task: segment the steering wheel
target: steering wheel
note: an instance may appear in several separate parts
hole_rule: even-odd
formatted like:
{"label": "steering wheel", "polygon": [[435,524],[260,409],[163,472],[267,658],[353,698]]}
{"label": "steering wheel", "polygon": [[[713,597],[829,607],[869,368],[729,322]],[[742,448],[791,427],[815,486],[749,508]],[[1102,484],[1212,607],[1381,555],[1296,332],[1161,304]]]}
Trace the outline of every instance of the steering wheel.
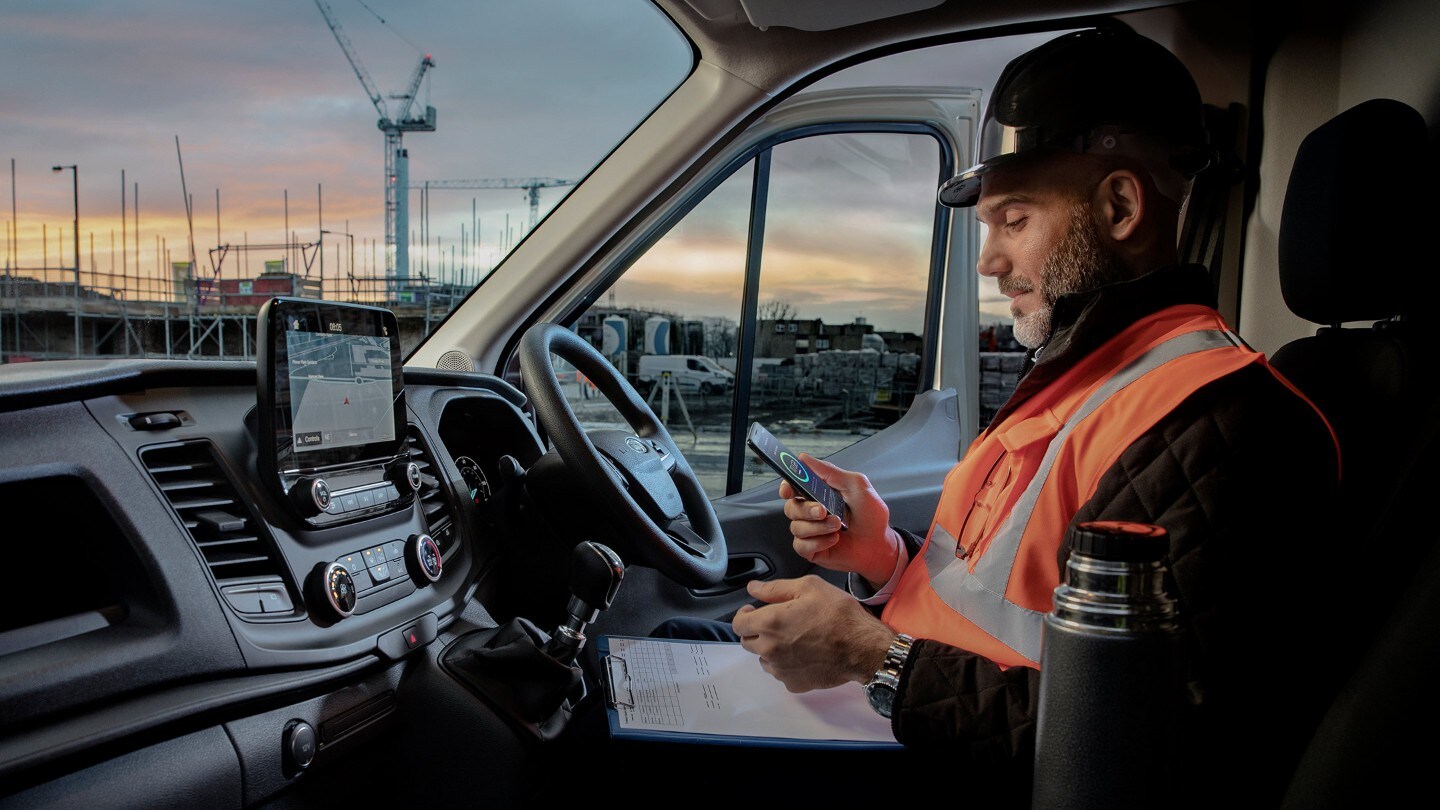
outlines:
{"label": "steering wheel", "polygon": [[[586,489],[599,494],[614,524],[639,556],[639,562],[655,569],[683,586],[695,588],[717,585],[725,573],[727,558],[725,539],[717,517],[701,485],[663,424],[626,379],[589,343],[565,327],[540,322],[528,329],[521,339],[519,358],[524,384],[532,400],[538,418],[564,464]],[[585,429],[569,405],[550,359],[553,352],[586,376],[633,430]]]}

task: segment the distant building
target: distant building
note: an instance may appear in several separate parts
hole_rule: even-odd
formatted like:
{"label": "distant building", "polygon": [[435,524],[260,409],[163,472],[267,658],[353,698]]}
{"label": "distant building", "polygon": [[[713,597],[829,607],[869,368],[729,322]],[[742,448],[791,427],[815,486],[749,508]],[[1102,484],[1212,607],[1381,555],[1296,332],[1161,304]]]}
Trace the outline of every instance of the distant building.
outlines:
{"label": "distant building", "polygon": [[876,333],[885,341],[886,351],[904,353],[921,353],[924,341],[924,335],[909,332],[884,331]]}
{"label": "distant building", "polygon": [[877,331],[863,318],[857,317],[853,322],[841,324],[827,324],[821,319],[761,319],[757,325],[757,357],[789,359],[796,356],[827,351],[850,351],[868,348],[883,352],[919,353],[923,344],[923,335],[908,332],[890,331]]}
{"label": "distant building", "polygon": [[763,319],[758,321],[756,331],[757,357],[784,358],[830,350],[857,350],[864,347],[864,336],[873,332],[873,327],[861,319],[847,324],[827,324],[821,319]]}

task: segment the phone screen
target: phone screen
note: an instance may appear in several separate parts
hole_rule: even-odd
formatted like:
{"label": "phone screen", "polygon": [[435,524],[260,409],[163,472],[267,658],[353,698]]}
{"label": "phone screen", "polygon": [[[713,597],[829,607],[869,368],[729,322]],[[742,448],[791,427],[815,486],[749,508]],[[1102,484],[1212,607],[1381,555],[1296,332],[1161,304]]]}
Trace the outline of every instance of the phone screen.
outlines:
{"label": "phone screen", "polygon": [[746,443],[770,466],[808,499],[820,503],[828,512],[841,518],[843,528],[845,503],[839,492],[828,485],[799,460],[798,456],[759,423],[751,424]]}

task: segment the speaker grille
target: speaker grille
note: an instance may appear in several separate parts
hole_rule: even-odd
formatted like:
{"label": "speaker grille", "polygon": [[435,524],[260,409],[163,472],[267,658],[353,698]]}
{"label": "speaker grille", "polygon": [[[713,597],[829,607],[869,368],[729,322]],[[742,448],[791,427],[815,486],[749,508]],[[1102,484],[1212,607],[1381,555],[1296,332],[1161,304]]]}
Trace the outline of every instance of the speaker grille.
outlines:
{"label": "speaker grille", "polygon": [[458,350],[450,350],[441,355],[437,363],[437,368],[442,370],[470,372],[474,371],[474,364],[468,353]]}

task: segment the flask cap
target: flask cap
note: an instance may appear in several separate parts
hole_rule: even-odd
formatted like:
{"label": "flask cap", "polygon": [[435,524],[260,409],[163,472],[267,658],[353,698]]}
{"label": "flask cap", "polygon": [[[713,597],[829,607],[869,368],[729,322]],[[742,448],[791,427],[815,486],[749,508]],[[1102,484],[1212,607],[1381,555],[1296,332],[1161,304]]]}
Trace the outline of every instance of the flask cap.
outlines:
{"label": "flask cap", "polygon": [[1086,521],[1071,528],[1069,542],[1071,552],[1094,558],[1119,562],[1159,562],[1169,550],[1168,532],[1161,527],[1151,524],[1126,521]]}

